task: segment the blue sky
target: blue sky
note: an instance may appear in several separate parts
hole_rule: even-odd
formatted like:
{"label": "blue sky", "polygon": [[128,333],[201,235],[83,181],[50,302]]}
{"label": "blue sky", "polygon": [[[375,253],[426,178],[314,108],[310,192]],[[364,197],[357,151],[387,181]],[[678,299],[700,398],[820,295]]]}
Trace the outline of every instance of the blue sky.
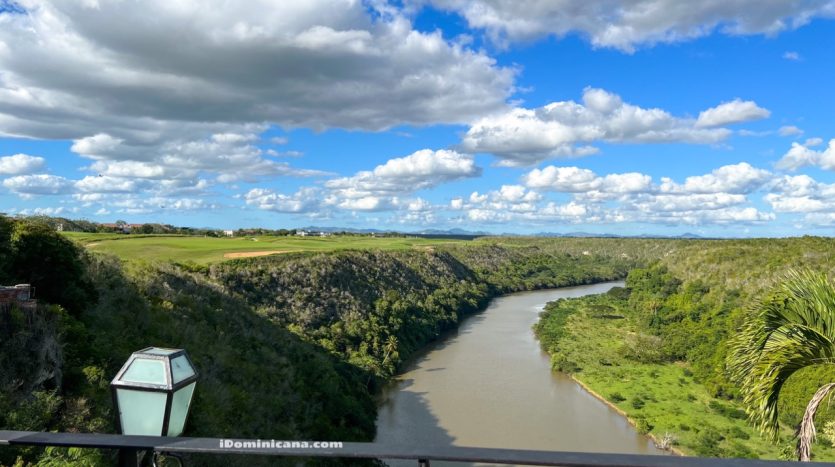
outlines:
{"label": "blue sky", "polygon": [[830,82],[835,73],[835,1],[735,1],[690,3],[662,0],[584,2],[475,0],[251,2],[245,10],[222,2],[54,1],[0,1],[0,212],[20,216],[44,214],[101,221],[156,222],[217,228],[327,226],[386,228],[407,231],[457,228],[501,233],[570,232],[744,236],[830,235],[835,218],[835,98]]}

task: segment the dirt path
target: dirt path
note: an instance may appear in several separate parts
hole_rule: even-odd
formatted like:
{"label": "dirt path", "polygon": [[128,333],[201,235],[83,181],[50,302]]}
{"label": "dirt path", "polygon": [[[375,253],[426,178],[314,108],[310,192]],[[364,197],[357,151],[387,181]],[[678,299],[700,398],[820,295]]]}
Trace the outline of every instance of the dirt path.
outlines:
{"label": "dirt path", "polygon": [[225,258],[242,258],[263,256],[277,254],[290,253],[290,250],[267,250],[265,251],[258,251],[238,252],[226,253],[222,256]]}

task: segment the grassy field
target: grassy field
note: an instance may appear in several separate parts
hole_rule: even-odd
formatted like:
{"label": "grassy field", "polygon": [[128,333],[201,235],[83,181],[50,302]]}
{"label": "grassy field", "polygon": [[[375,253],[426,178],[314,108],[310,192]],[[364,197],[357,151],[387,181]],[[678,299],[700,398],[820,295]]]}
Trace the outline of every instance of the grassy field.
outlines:
{"label": "grassy field", "polygon": [[[690,455],[732,457],[754,457],[772,459],[781,457],[781,452],[791,445],[792,432],[787,428],[783,431],[781,443],[773,444],[759,434],[747,421],[744,411],[733,402],[712,397],[704,386],[694,381],[692,374],[685,363],[641,363],[630,357],[635,348],[642,345],[638,327],[617,310],[606,309],[603,313],[600,297],[592,297],[550,303],[547,309],[560,315],[547,320],[552,336],[559,335],[550,344],[555,367],[570,370],[574,378],[626,414],[641,432],[652,434],[658,442],[665,437],[671,440],[674,447]],[[835,450],[820,438],[813,449],[816,460],[835,460]]]}
{"label": "grassy field", "polygon": [[448,239],[430,239],[410,237],[333,236],[329,237],[267,236],[224,238],[167,235],[128,235],[101,233],[64,232],[66,236],[82,244],[91,251],[110,253],[127,260],[190,262],[204,264],[239,257],[311,251],[328,251],[350,249],[372,249],[395,250],[418,248],[424,248],[463,241]]}

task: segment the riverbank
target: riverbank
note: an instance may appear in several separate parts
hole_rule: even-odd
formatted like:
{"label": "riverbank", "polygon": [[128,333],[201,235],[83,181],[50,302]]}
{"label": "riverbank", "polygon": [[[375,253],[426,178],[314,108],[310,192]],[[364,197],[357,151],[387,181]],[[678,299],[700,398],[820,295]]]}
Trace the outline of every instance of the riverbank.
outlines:
{"label": "riverbank", "polygon": [[[622,416],[634,427],[638,429],[637,423],[634,419],[630,418],[628,413],[606,398],[592,389],[592,388],[574,375],[568,375],[571,379],[573,381],[591,395]],[[689,455],[681,449],[675,446],[662,446],[662,440],[658,439],[657,435],[650,433],[641,433],[652,439],[657,448],[668,451],[673,454],[680,456],[686,456]]]}
{"label": "riverbank", "polygon": [[[688,365],[680,363],[651,362],[649,336],[642,335],[629,314],[615,305],[618,300],[609,295],[549,303],[535,328],[544,348],[551,356],[554,368],[567,373],[590,393],[629,419],[634,426],[659,442],[666,437],[679,454],[702,456],[780,458],[786,448],[790,448],[791,433],[786,431],[783,443],[775,445],[764,438],[747,422],[745,413],[733,402],[712,397],[707,389],[696,381]],[[832,448],[819,443],[815,448],[819,460],[832,459]]]}

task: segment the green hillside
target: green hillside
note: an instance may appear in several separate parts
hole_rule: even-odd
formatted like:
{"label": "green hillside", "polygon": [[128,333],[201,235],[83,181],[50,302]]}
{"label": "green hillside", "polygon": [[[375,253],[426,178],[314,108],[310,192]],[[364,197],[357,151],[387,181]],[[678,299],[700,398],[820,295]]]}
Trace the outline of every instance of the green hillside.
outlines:
{"label": "green hillside", "polygon": [[[0,273],[4,283],[62,284],[54,290],[38,288],[40,303],[36,313],[26,314],[13,306],[0,311],[0,363],[7,371],[0,374],[0,429],[113,432],[113,415],[107,385],[130,352],[150,345],[187,348],[201,373],[192,414],[184,435],[226,437],[232,436],[344,441],[373,439],[376,410],[373,401],[379,385],[410,353],[455,325],[463,314],[477,311],[490,297],[505,291],[578,284],[623,277],[632,262],[566,252],[563,242],[535,245],[490,243],[446,249],[354,250],[315,253],[307,252],[221,262],[206,268],[187,268],[164,262],[119,261],[112,256],[89,253],[46,226],[1,220],[0,250],[5,254]],[[23,461],[48,461],[53,465],[78,465],[75,450],[0,450],[0,464],[12,464],[19,455]],[[199,465],[272,465],[273,460],[236,458],[193,459]],[[88,465],[108,465],[112,452],[83,451],[81,456]],[[29,271],[9,266],[26,263]]]}
{"label": "green hillside", "polygon": [[[815,366],[794,375],[782,393],[780,411],[783,427],[782,440],[774,446],[751,428],[740,403],[738,389],[726,369],[729,339],[737,334],[757,303],[768,294],[790,269],[807,269],[832,274],[835,269],[835,240],[811,237],[789,239],[705,241],[675,244],[648,267],[630,270],[626,289],[617,289],[606,295],[550,303],[536,329],[544,348],[551,353],[555,369],[570,373],[629,415],[641,429],[660,439],[667,437],[685,452],[703,456],[743,457],[790,457],[793,435],[808,400],[820,385],[835,380],[835,370],[828,364]],[[831,441],[821,438],[813,452],[820,459],[835,460]],[[835,411],[827,404],[818,414],[818,427],[835,417]]]}

